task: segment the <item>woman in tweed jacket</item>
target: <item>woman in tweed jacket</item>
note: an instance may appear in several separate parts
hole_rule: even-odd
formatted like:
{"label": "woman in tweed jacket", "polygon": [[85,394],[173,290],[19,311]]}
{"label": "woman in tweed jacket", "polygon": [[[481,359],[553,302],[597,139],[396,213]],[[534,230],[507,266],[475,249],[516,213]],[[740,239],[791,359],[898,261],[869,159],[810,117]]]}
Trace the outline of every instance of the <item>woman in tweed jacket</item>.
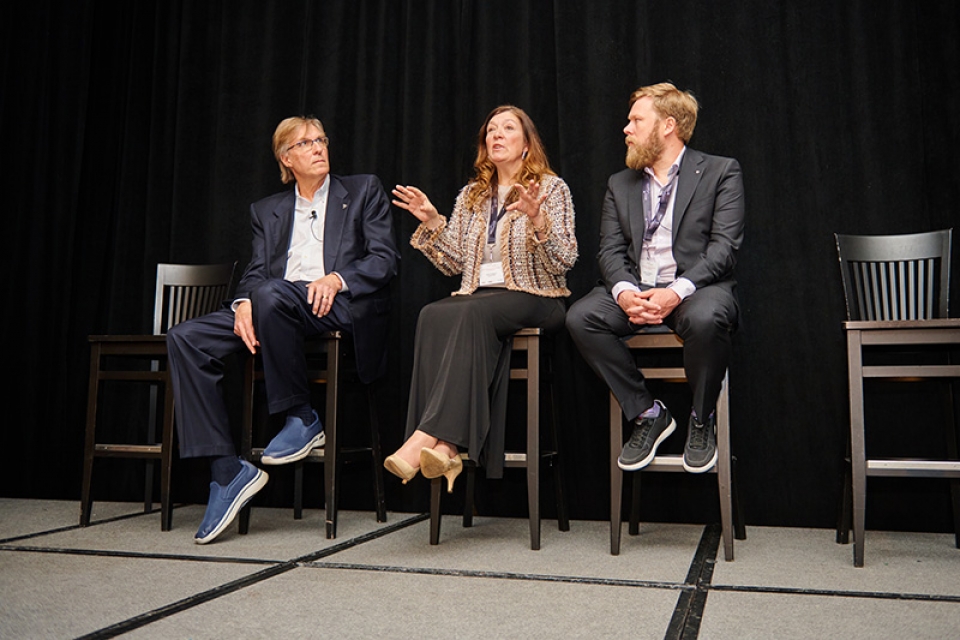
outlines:
{"label": "woman in tweed jacket", "polygon": [[412,186],[396,186],[394,204],[413,213],[421,223],[410,240],[444,275],[461,275],[460,288],[450,297],[424,306],[418,320],[405,441],[401,448],[385,460],[385,467],[406,483],[421,471],[428,479],[445,475],[449,491],[462,468],[460,452],[464,450],[486,468],[487,477],[502,477],[503,441],[511,336],[522,327],[538,327],[550,330],[561,328],[565,314],[566,274],[578,258],[573,205],[568,186],[552,171],[535,125],[523,110],[507,104],[491,111],[478,132],[475,176],[460,192],[450,218],[443,217],[422,191]]}

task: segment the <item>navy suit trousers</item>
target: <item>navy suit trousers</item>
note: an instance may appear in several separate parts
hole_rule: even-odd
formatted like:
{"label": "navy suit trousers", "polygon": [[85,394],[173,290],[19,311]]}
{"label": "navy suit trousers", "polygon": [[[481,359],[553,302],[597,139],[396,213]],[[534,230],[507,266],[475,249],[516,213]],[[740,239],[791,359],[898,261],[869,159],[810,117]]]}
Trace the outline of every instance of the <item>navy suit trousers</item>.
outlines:
{"label": "navy suit trousers", "polygon": [[[175,394],[175,418],[178,430],[180,456],[184,458],[210,456],[237,455],[237,450],[221,388],[226,357],[232,354],[246,352],[248,348],[234,332],[234,313],[229,309],[222,309],[204,316],[183,322],[171,328],[167,335],[170,374]],[[252,293],[253,321],[263,363],[267,402],[270,413],[278,413],[307,402],[310,396],[303,345],[305,337],[333,330],[351,331],[352,325],[349,307],[343,294],[337,295],[330,313],[321,319],[313,315],[307,301],[306,283],[275,279],[266,281]]]}

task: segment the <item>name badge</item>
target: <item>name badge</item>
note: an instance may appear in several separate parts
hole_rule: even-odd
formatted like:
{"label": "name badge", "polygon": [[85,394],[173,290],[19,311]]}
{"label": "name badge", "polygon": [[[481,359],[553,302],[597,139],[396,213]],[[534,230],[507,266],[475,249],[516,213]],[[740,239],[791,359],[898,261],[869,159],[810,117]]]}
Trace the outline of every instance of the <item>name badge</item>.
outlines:
{"label": "name badge", "polygon": [[497,284],[501,284],[505,283],[502,264],[498,262],[492,263],[485,263],[481,265],[479,283],[480,286],[488,286]]}
{"label": "name badge", "polygon": [[656,262],[650,256],[645,256],[641,258],[640,265],[640,273],[641,283],[652,286],[656,286],[657,282],[658,270]]}

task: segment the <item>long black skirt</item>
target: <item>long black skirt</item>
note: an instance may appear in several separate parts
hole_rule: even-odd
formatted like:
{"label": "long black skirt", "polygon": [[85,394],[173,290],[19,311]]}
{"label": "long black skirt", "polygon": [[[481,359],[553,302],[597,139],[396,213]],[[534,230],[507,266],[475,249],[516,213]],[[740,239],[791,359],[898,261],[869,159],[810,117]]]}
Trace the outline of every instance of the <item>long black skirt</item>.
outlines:
{"label": "long black skirt", "polygon": [[489,478],[502,478],[507,391],[512,336],[518,329],[535,327],[554,332],[564,326],[565,300],[498,288],[482,288],[470,295],[457,295],[428,304],[421,310],[418,321],[406,430],[407,439],[417,429],[456,446],[484,467]]}

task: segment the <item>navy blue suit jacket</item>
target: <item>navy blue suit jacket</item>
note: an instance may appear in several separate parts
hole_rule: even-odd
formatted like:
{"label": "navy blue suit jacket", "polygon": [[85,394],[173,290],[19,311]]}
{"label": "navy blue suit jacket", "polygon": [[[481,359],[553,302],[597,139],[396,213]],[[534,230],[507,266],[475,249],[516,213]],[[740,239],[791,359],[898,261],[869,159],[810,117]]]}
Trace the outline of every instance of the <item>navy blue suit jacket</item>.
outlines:
{"label": "navy blue suit jacket", "polygon": [[[397,272],[399,257],[394,236],[389,202],[378,178],[372,175],[337,176],[331,174],[324,229],[324,268],[327,273],[337,272],[346,283],[348,289],[336,297],[346,299],[352,318],[353,327],[343,327],[353,335],[360,379],[370,381],[384,374],[386,363],[386,337],[388,329],[390,306],[389,282]],[[251,205],[251,219],[253,234],[251,259],[236,289],[236,298],[250,298],[252,292],[266,280],[283,278],[292,234],[296,199],[293,189],[263,198]]]}

